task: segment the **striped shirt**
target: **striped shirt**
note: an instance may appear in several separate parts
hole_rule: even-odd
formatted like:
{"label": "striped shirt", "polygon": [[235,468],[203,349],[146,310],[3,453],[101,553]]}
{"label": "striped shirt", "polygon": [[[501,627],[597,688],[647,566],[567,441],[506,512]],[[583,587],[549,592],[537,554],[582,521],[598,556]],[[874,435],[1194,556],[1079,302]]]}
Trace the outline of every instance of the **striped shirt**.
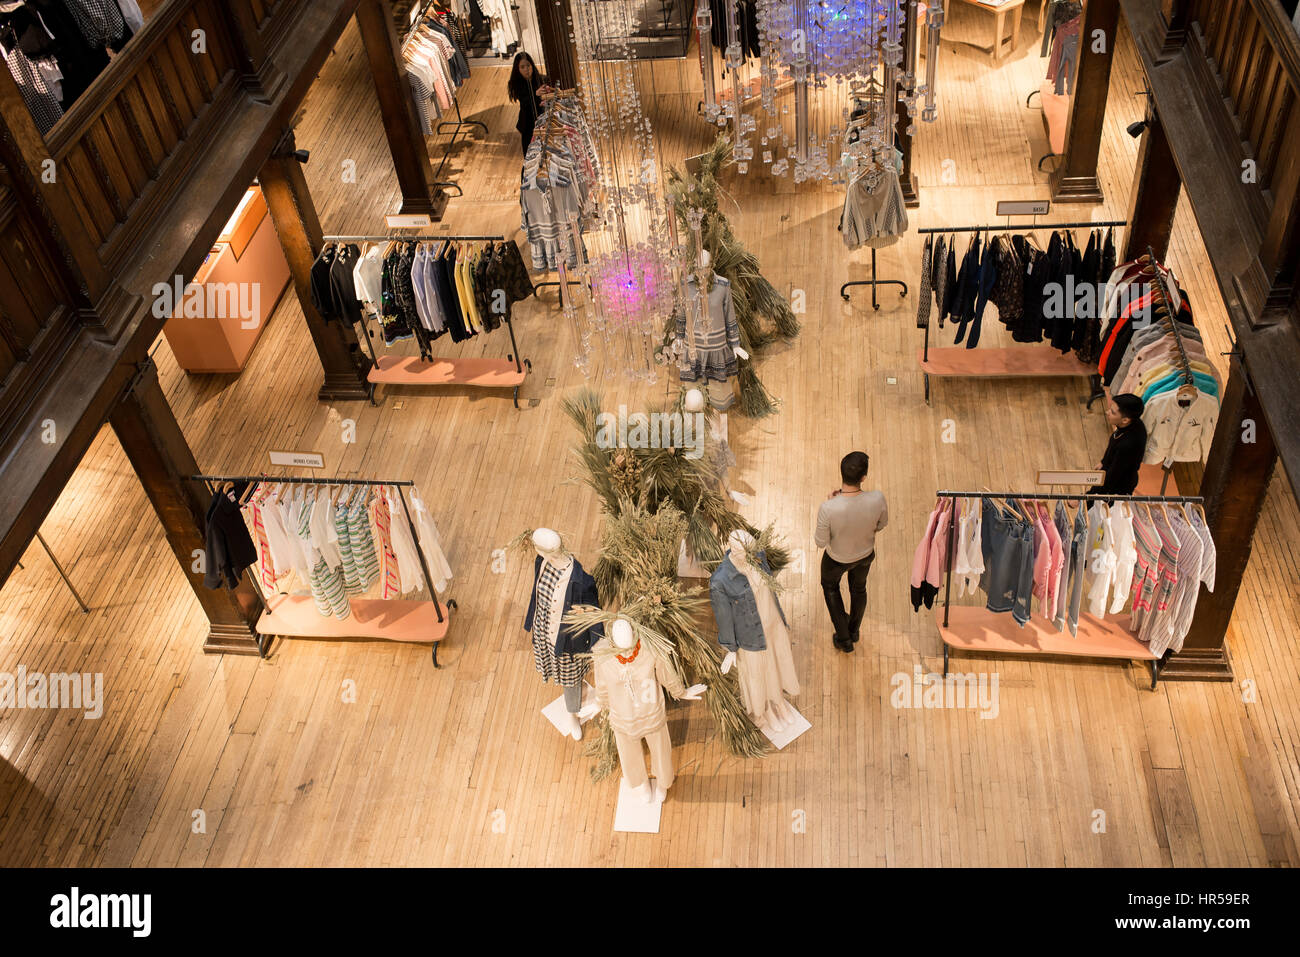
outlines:
{"label": "striped shirt", "polygon": [[1134,509],[1132,525],[1134,534],[1135,562],[1131,588],[1132,594],[1131,629],[1138,632],[1147,613],[1154,609],[1154,599],[1158,578],[1157,566],[1162,543],[1146,511]]}

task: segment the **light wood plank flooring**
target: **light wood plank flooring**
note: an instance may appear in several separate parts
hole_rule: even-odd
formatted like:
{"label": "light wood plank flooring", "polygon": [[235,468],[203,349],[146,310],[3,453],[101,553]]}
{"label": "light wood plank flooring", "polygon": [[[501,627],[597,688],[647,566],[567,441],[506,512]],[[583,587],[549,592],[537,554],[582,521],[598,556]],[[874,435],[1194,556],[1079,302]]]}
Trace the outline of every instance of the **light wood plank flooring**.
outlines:
{"label": "light wood plank flooring", "polygon": [[[833,188],[751,176],[727,182],[740,204],[733,225],[779,288],[807,292],[804,336],[762,362],[759,374],[782,403],[780,414],[757,423],[731,418],[737,487],[753,492],[750,519],[775,522],[802,556],[784,595],[811,731],[784,752],[745,762],[724,755],[699,704],[669,709],[679,771],[658,835],[613,834],[616,781],[591,782],[588,759],[538,714],[556,693],[537,679],[522,626],[531,562],[494,553],[526,526],[560,527],[590,564],[601,527],[593,497],[577,480],[558,397],[578,384],[569,329],[550,298],[520,307],[519,340],[535,366],[519,412],[502,396],[480,392],[390,393],[379,407],[318,404],[319,368],[294,299],[283,301],[243,375],[186,377],[162,343],[157,355],[164,386],[203,469],[261,471],[269,448],[318,449],[338,474],[415,478],[438,519],[456,576],[451,591],[461,604],[436,672],[423,648],[380,643],[285,641],[268,660],[202,655],[203,620],[112,431],[102,433],[43,527],[93,611],[82,616],[36,544],[0,593],[0,670],[103,672],[108,702],[97,722],[63,710],[0,712],[0,863],[7,865],[1176,865],[1297,865],[1300,738],[1300,517],[1280,478],[1274,482],[1229,638],[1237,684],[1165,684],[1152,694],[1139,667],[1115,662],[956,659],[959,669],[1000,675],[999,714],[985,721],[973,711],[901,710],[890,706],[891,677],[940,666],[934,623],[910,609],[905,578],[936,487],[1030,486],[1037,467],[1084,467],[1099,458],[1107,433],[1099,410],[1085,411],[1083,381],[939,383],[927,408],[916,363],[915,297],[885,290],[877,313],[863,288],[842,304],[838,284],[868,274],[862,254],[846,255],[835,228],[841,198]],[[1018,49],[999,70],[963,39],[986,43],[983,18],[955,4],[942,51],[941,121],[918,134],[919,225],[989,221],[996,199],[1046,196],[1046,178],[1033,165],[1046,148],[1039,114],[1023,103],[1042,75],[1032,4]],[[361,47],[350,30],[313,89],[299,134],[319,212],[328,232],[376,231],[398,196]],[[891,524],[881,537],[862,642],[852,658],[834,652],[815,571],[812,518],[845,450],[872,453],[871,481],[889,496]],[[518,142],[502,69],[482,68],[462,90],[462,110],[493,130],[455,148],[449,168],[465,189],[444,220],[456,232],[517,230]],[[1137,145],[1123,130],[1141,112],[1141,73],[1129,37],[1120,36],[1102,157],[1104,208],[1061,207],[1057,218],[1123,218]],[[701,150],[711,135],[693,113],[700,94],[692,57],[642,66],[641,89],[665,163]],[[1223,311],[1190,210],[1179,210],[1170,262],[1189,289],[1213,352],[1226,351]],[[881,274],[915,283],[921,245],[914,233],[880,255]],[[597,377],[610,405],[643,403],[664,390]],[[463,355],[505,355],[509,342],[498,332],[458,348]],[[341,182],[343,160],[356,160],[357,183]],[[343,443],[345,421],[356,422],[356,443]],[[950,419],[957,442],[940,439]]]}

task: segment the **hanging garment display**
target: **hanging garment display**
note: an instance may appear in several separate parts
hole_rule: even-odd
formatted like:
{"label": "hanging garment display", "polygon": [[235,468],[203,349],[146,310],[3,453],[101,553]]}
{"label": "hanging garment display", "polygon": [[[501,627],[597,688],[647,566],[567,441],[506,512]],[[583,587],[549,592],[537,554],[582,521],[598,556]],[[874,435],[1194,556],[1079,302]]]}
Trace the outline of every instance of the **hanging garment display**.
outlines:
{"label": "hanging garment display", "polygon": [[[1158,657],[1180,649],[1190,626],[1201,583],[1214,590],[1216,551],[1201,504],[1175,498],[1151,503],[1107,496],[1070,502],[1057,500],[1054,510],[1032,497],[1001,502],[988,496],[962,495],[957,500],[978,502],[979,525],[966,519],[976,512],[962,507],[954,520],[952,497],[937,501],[914,557],[911,585],[913,607],[930,606],[949,569],[950,554],[955,598],[966,592],[960,576],[970,573],[968,556],[976,542],[985,566],[979,587],[986,592],[988,611],[1010,614],[1021,627],[1037,616],[1077,638],[1084,610],[1095,617],[1116,616],[1131,604],[1126,626]],[[958,536],[949,546],[947,530]]]}
{"label": "hanging garment display", "polygon": [[239,503],[244,487],[235,485],[228,489],[219,489],[213,494],[205,517],[204,585],[214,589],[222,587],[236,588],[245,569],[259,561],[259,551],[242,518]]}
{"label": "hanging garment display", "polygon": [[572,269],[587,261],[580,234],[595,212],[593,201],[599,175],[597,153],[585,118],[575,102],[561,97],[546,97],[544,109],[526,153],[522,172],[520,197],[522,225],[531,248],[533,269],[554,270],[562,263]]}
{"label": "hanging garment display", "polygon": [[843,241],[848,249],[853,250],[865,245],[874,248],[884,248],[897,242],[908,230],[908,219],[898,171],[893,165],[881,169],[867,170],[855,175],[848,185],[840,225]]}
{"label": "hanging garment display", "polygon": [[457,43],[451,30],[432,17],[424,17],[410,30],[401,48],[410,88],[421,130],[426,136],[435,134],[436,120],[453,107],[457,90],[469,76],[469,65],[465,52]]}

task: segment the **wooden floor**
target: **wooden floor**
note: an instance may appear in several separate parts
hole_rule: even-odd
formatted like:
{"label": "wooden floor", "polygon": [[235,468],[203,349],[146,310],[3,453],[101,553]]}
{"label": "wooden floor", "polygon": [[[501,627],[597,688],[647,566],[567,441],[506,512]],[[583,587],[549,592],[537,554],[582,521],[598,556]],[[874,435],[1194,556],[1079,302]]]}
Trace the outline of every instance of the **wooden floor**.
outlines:
{"label": "wooden floor", "polygon": [[[590,565],[600,526],[595,499],[575,478],[559,396],[580,384],[567,325],[552,304],[526,303],[516,326],[533,368],[518,412],[504,396],[480,391],[391,392],[379,406],[317,403],[320,374],[296,301],[282,303],[243,375],[186,377],[162,343],[157,356],[166,393],[204,470],[261,471],[269,448],[321,451],[333,472],[416,479],[443,532],[460,607],[433,671],[425,648],[394,643],[286,641],[266,660],[202,655],[204,622],[113,433],[103,432],[43,527],[93,611],[82,616],[36,544],[0,593],[0,670],[103,672],[107,702],[100,721],[66,711],[0,711],[0,865],[1193,865],[1300,865],[1300,517],[1280,478],[1273,485],[1229,638],[1237,684],[1164,684],[1151,693],[1140,665],[1111,661],[955,658],[958,669],[999,675],[998,715],[891,707],[892,678],[941,664],[934,620],[908,603],[909,561],[937,487],[1030,486],[1037,468],[1091,466],[1107,435],[1100,410],[1084,410],[1084,380],[940,381],[927,408],[916,362],[915,296],[885,290],[877,313],[863,288],[842,304],[838,284],[867,275],[862,255],[847,256],[835,228],[841,196],[829,187],[754,179],[727,184],[741,205],[732,222],[780,289],[807,292],[804,336],[762,363],[759,374],[782,405],[774,418],[730,423],[738,487],[752,492],[751,520],[776,523],[800,555],[784,595],[803,692],[796,703],[813,728],[784,752],[745,762],[724,755],[699,704],[669,707],[678,774],[658,835],[614,835],[615,780],[592,783],[580,745],[560,737],[538,711],[557,695],[535,675],[523,624],[532,562],[497,551],[526,526],[559,527]],[[941,121],[917,138],[922,201],[914,226],[989,221],[996,200],[1047,195],[1034,162],[1046,149],[1039,114],[1023,103],[1042,75],[1031,3],[1018,49],[1000,69],[962,39],[985,43],[985,18],[955,3],[942,52]],[[326,231],[376,231],[398,196],[361,47],[350,31],[311,93],[298,141],[313,154],[307,172]],[[871,481],[888,495],[892,523],[881,536],[862,641],[851,658],[834,651],[815,571],[813,513],[849,448],[872,453]],[[518,144],[501,70],[478,69],[462,92],[462,109],[494,131],[456,149],[450,167],[466,195],[451,202],[445,222],[461,233],[518,229]],[[1120,36],[1102,159],[1105,207],[1062,207],[1063,217],[1123,218],[1137,146],[1123,128],[1141,114],[1141,76],[1130,38]],[[710,133],[695,116],[694,54],[644,67],[642,89],[665,162],[706,146]],[[1189,290],[1212,354],[1226,350],[1223,311],[1190,210],[1179,211],[1170,262]],[[915,234],[880,255],[881,274],[915,283],[921,244]],[[609,406],[642,402],[665,386],[631,388],[598,375]],[[509,342],[498,332],[458,348],[460,355],[504,356]],[[356,160],[357,183],[341,183],[343,160]]]}

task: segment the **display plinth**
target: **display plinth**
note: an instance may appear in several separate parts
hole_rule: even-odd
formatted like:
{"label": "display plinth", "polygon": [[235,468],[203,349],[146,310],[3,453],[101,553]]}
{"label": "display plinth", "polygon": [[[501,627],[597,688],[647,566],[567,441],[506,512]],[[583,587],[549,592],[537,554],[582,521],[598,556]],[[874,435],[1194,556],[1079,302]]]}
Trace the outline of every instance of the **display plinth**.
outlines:
{"label": "display plinth", "polygon": [[424,360],[417,357],[382,356],[368,374],[369,381],[376,384],[445,386],[456,385],[490,388],[513,388],[522,384],[526,377],[526,371],[520,370],[512,360],[485,358],[439,358]]}
{"label": "display plinth", "polygon": [[1161,496],[1180,496],[1180,492],[1175,477],[1171,471],[1168,476],[1168,485],[1165,484],[1165,473],[1161,465],[1156,464],[1152,465],[1144,464],[1139,469],[1139,481],[1134,493],[1138,495]]}
{"label": "display plinth", "polygon": [[268,600],[268,608],[258,621],[257,630],[260,634],[287,637],[333,638],[369,638],[409,642],[438,642],[444,638],[448,630],[450,611],[447,605],[443,607],[442,621],[438,621],[434,603],[428,600],[392,600],[356,598],[348,600],[352,612],[349,618],[324,617],[317,610],[311,595],[282,595]]}
{"label": "display plinth", "polygon": [[[541,714],[563,735],[568,736],[568,732],[562,723],[569,716],[563,694],[541,709]],[[589,682],[583,681],[581,707],[596,704],[595,690]],[[580,725],[585,724],[591,718],[579,716]]]}
{"label": "display plinth", "polygon": [[1096,372],[1095,368],[1082,363],[1071,353],[1063,354],[1049,345],[1018,345],[998,348],[931,347],[927,350],[918,350],[918,360],[922,371],[928,375],[943,377],[1017,378],[1026,377],[1087,377]]}
{"label": "display plinth", "polygon": [[1035,614],[1023,628],[1016,623],[1011,614],[991,612],[985,606],[953,606],[949,610],[949,624],[944,627],[944,608],[936,607],[935,617],[944,646],[944,676],[948,674],[949,650],[956,649],[984,653],[1024,655],[1050,655],[1148,661],[1154,689],[1156,679],[1155,666],[1158,657],[1126,627],[1118,617],[1099,618],[1085,612],[1080,614],[1077,636],[1072,636],[1068,629],[1058,632],[1053,625]]}
{"label": "display plinth", "polygon": [[661,815],[662,801],[646,802],[642,795],[628,787],[624,781],[620,778],[619,793],[613,829],[617,832],[648,833],[659,833]]}
{"label": "display plinth", "polygon": [[777,750],[781,750],[811,728],[811,723],[790,704],[790,709],[795,715],[795,719],[779,732],[773,730],[765,722],[757,726]]}

